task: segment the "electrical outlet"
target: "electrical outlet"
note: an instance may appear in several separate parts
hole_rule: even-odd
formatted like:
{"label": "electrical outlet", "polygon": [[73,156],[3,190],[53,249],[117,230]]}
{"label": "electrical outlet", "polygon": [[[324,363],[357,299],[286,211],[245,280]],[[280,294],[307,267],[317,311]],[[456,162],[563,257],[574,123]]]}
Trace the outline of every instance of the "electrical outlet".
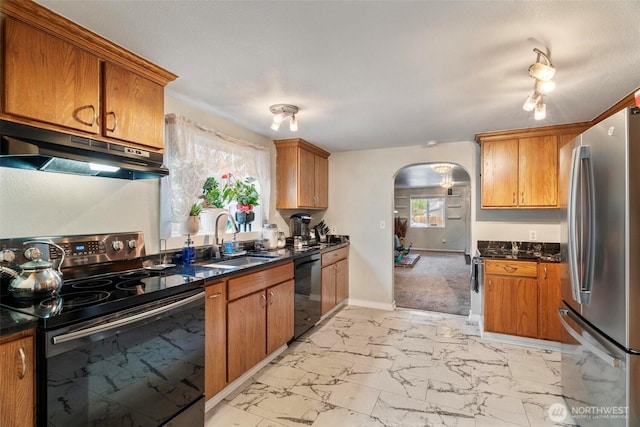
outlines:
{"label": "electrical outlet", "polygon": [[530,230],[529,233],[529,240],[532,241],[536,241],[537,239],[537,232],[534,230]]}
{"label": "electrical outlet", "polygon": [[337,227],[335,225],[331,225],[333,226],[330,226],[330,234],[335,235],[337,234]]}
{"label": "electrical outlet", "polygon": [[380,229],[384,229],[386,226],[386,224],[384,220],[381,220],[380,223]]}

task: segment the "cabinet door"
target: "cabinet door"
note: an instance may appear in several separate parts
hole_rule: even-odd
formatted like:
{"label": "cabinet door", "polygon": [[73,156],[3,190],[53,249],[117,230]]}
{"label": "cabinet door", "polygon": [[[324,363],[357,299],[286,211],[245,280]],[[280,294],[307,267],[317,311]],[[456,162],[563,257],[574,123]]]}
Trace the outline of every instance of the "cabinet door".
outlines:
{"label": "cabinet door", "polygon": [[518,178],[519,186],[518,202],[519,206],[528,207],[557,206],[558,202],[558,148],[556,136],[539,137],[519,139],[519,174]]}
{"label": "cabinet door", "polygon": [[320,208],[328,208],[328,159],[315,155],[315,169],[314,173],[315,187],[315,207]]}
{"label": "cabinet door", "polygon": [[516,289],[511,278],[498,276],[486,275],[485,280],[484,324],[484,329],[489,332],[512,334],[516,334]]}
{"label": "cabinet door", "polygon": [[342,259],[336,263],[336,304],[348,298],[349,294],[349,282],[348,259]]}
{"label": "cabinet door", "polygon": [[538,338],[538,288],[536,279],[520,278],[515,279],[510,279],[516,290],[515,299],[516,314],[517,318],[516,325],[516,335],[520,336]]}
{"label": "cabinet door", "polygon": [[482,207],[513,207],[517,205],[518,179],[518,140],[514,140],[492,141],[482,142]]}
{"label": "cabinet door", "polygon": [[267,298],[268,302],[267,315],[267,354],[271,353],[287,342],[294,336],[294,281],[290,280],[267,289]]}
{"label": "cabinet door", "polygon": [[561,265],[557,263],[541,263],[539,266],[538,287],[539,297],[539,309],[538,313],[539,335],[541,339],[560,341],[562,337],[562,328],[557,311],[561,304],[560,271]]}
{"label": "cabinet door", "polygon": [[0,426],[34,426],[34,363],[33,336],[19,339],[0,344]]}
{"label": "cabinet door", "polygon": [[99,133],[98,119],[100,92],[100,65],[97,57],[60,39],[8,17],[4,17],[5,30],[4,75],[3,93],[4,97],[4,112],[8,114],[64,127],[92,133]]}
{"label": "cabinet door", "polygon": [[298,148],[299,161],[298,174],[298,205],[301,207],[315,207],[315,161],[316,155],[313,153],[302,148]]}
{"label": "cabinet door", "polygon": [[205,328],[205,396],[207,400],[212,397],[226,386],[226,377],[227,373],[226,366],[226,300],[225,283],[218,283],[206,287]]}
{"label": "cabinet door", "polygon": [[104,63],[104,87],[103,132],[106,136],[159,149],[163,148],[164,100],[164,88],[160,85],[121,67],[110,63]]}
{"label": "cabinet door", "polygon": [[321,299],[321,315],[323,315],[330,311],[336,304],[336,276],[335,263],[322,268],[321,273],[322,280]]}
{"label": "cabinet door", "polygon": [[266,356],[266,296],[264,290],[228,303],[227,307],[228,313],[228,342],[227,359],[228,381],[231,382],[243,374]]}

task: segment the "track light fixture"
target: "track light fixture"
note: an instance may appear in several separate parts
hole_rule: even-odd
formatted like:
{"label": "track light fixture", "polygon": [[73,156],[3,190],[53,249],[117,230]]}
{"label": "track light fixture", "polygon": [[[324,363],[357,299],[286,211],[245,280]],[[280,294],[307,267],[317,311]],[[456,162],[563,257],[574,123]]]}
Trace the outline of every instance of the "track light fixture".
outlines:
{"label": "track light fixture", "polygon": [[552,64],[548,55],[535,47],[533,50],[537,55],[536,62],[529,67],[529,75],[535,79],[533,93],[527,97],[523,106],[524,111],[534,111],[534,116],[535,120],[543,120],[546,116],[546,106],[543,101],[543,95],[546,95],[555,89],[556,83],[552,80],[556,71]]}
{"label": "track light fixture", "polygon": [[296,116],[299,110],[297,106],[285,104],[276,104],[269,107],[272,114],[274,114],[273,120],[271,125],[271,129],[277,132],[282,122],[289,118],[290,118],[290,131],[294,132],[298,130],[298,122]]}

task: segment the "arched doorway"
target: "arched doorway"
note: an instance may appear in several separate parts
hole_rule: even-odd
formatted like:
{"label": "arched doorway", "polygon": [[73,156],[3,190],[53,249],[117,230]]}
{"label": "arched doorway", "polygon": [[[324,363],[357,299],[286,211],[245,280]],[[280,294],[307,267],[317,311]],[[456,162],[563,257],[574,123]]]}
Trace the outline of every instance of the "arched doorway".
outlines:
{"label": "arched doorway", "polygon": [[471,225],[471,180],[467,171],[459,165],[452,163],[427,163],[407,166],[398,171],[394,179],[394,262],[394,295],[396,306],[400,308],[408,308],[464,315],[468,315],[470,308],[470,290],[469,286]]}

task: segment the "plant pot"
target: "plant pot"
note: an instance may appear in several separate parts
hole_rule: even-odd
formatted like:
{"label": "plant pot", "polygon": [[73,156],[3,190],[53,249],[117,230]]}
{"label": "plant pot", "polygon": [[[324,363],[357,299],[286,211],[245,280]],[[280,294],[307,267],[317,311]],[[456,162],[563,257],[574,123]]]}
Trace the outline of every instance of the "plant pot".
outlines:
{"label": "plant pot", "polygon": [[255,218],[255,213],[253,212],[236,212],[235,216],[238,224],[247,224],[252,222]]}
{"label": "plant pot", "polygon": [[199,217],[195,216],[189,216],[187,220],[187,230],[189,234],[197,234],[199,230],[200,226],[200,224]]}

